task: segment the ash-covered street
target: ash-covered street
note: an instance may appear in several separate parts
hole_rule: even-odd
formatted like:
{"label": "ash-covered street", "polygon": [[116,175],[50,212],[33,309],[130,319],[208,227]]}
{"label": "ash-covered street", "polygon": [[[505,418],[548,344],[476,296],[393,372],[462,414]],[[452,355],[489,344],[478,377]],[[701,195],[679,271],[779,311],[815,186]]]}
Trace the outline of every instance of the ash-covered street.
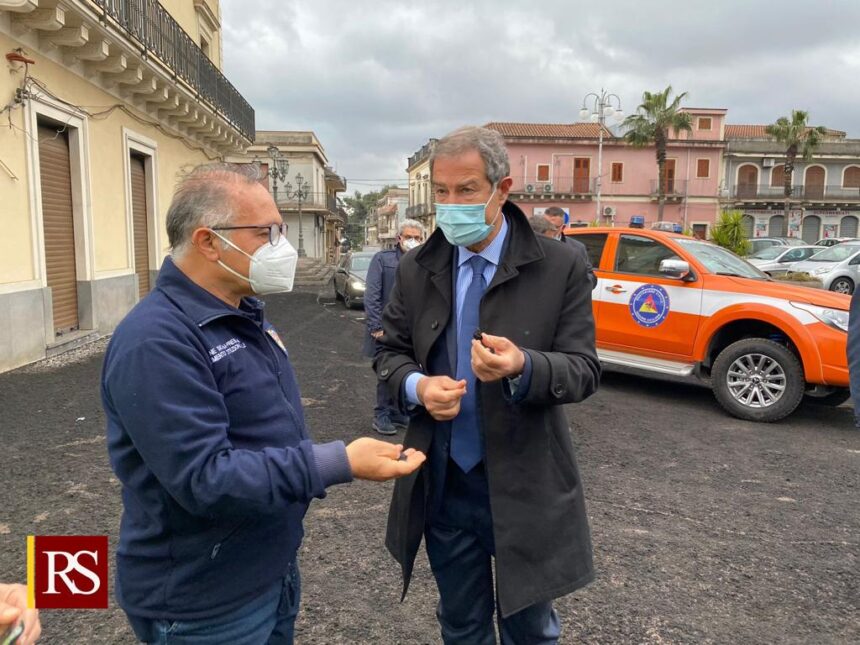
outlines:
{"label": "ash-covered street", "polygon": [[[565,643],[844,643],[860,642],[860,432],[854,430],[851,409],[804,405],[787,420],[771,425],[740,422],[724,414],[706,388],[608,371],[596,396],[567,408],[591,517],[598,578],[588,589],[557,602]],[[0,487],[0,570],[2,579],[26,581],[26,534],[109,534],[114,549],[121,514],[120,491],[108,464],[98,386],[103,350],[91,349],[0,375]],[[302,556],[303,598],[297,641],[301,643],[438,643],[434,584],[422,550],[408,599],[401,604],[399,569],[382,547],[391,484],[355,483],[333,489],[327,498],[314,503],[308,515]],[[298,373],[312,435],[318,440],[351,439],[370,433],[375,379],[368,361],[360,356],[363,311],[347,311],[329,296],[308,292],[269,297],[268,316],[280,330]],[[43,611],[44,643],[133,643],[123,613],[114,606],[108,611]]]}

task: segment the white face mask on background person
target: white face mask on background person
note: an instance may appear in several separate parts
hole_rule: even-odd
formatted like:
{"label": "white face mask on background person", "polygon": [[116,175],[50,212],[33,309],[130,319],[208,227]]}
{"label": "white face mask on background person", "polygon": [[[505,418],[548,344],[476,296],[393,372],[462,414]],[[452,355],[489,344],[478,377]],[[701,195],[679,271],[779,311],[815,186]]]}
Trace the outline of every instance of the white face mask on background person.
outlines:
{"label": "white face mask on background person", "polygon": [[226,265],[223,261],[218,260],[218,264],[234,275],[250,283],[251,287],[255,294],[262,295],[292,291],[297,265],[298,253],[286,238],[281,236],[276,244],[266,243],[259,247],[252,256],[215,231],[211,231],[218,237],[230,246],[250,259],[249,275],[245,276]]}
{"label": "white face mask on background person", "polygon": [[417,240],[413,239],[406,239],[401,242],[401,247],[404,252],[407,252],[411,250],[420,246],[421,242]]}

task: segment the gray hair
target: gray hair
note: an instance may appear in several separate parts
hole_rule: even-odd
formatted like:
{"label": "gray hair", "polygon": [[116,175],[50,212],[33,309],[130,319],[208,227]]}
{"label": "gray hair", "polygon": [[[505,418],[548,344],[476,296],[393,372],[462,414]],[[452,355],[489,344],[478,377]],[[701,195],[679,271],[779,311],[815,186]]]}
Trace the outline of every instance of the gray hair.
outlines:
{"label": "gray hair", "polygon": [[397,235],[402,235],[403,231],[408,228],[418,229],[421,233],[422,238],[426,237],[426,230],[423,224],[417,220],[413,219],[404,219],[399,225],[397,231]]}
{"label": "gray hair", "polygon": [[212,163],[197,166],[181,177],[166,216],[166,226],[171,253],[175,257],[181,256],[186,250],[192,234],[195,229],[202,227],[211,228],[228,224],[232,221],[235,211],[231,186],[240,185],[253,185],[263,179],[264,175],[259,165],[252,163],[246,164]]}
{"label": "gray hair", "polygon": [[563,209],[559,207],[552,206],[545,209],[544,214],[543,212],[544,217],[560,217],[564,218],[566,214]]}
{"label": "gray hair", "polygon": [[459,155],[472,150],[477,150],[484,162],[487,179],[495,186],[505,177],[510,174],[510,164],[503,136],[499,132],[487,128],[472,126],[466,126],[449,133],[437,142],[429,160],[430,170],[432,175],[434,163],[437,158],[443,156],[450,157]]}
{"label": "gray hair", "polygon": [[555,226],[551,223],[543,215],[533,215],[529,220],[530,225],[535,234],[540,235],[544,235],[549,231],[555,232]]}

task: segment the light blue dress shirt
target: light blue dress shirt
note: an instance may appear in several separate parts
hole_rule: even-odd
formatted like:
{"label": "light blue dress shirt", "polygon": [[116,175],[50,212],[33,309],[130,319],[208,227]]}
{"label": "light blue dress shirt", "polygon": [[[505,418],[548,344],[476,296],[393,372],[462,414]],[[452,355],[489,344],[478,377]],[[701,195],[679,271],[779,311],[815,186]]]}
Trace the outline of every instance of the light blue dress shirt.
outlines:
{"label": "light blue dress shirt", "polygon": [[[458,336],[461,324],[463,304],[468,289],[473,277],[472,265],[468,261],[475,255],[479,255],[487,261],[483,274],[486,284],[490,284],[497,270],[509,228],[506,220],[503,216],[500,232],[489,245],[477,254],[464,247],[458,247],[458,268],[456,284],[456,316]],[[404,385],[404,389],[408,404],[413,407],[421,404],[417,394],[417,384],[424,374],[420,372],[413,372],[407,376]],[[512,394],[516,398],[516,394],[521,386],[526,392],[531,376],[531,360],[526,352],[526,361],[524,367],[523,374],[515,378],[508,379]]]}

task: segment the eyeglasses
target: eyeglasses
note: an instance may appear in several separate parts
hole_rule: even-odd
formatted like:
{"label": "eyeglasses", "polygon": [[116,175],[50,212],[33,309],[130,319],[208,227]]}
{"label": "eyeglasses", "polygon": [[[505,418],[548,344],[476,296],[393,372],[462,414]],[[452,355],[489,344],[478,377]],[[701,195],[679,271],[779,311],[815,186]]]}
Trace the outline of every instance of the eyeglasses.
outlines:
{"label": "eyeglasses", "polygon": [[273,246],[277,245],[281,237],[287,238],[288,228],[288,223],[280,223],[282,224],[260,225],[228,226],[212,227],[212,230],[227,230],[250,229],[267,229],[268,233],[269,243]]}

